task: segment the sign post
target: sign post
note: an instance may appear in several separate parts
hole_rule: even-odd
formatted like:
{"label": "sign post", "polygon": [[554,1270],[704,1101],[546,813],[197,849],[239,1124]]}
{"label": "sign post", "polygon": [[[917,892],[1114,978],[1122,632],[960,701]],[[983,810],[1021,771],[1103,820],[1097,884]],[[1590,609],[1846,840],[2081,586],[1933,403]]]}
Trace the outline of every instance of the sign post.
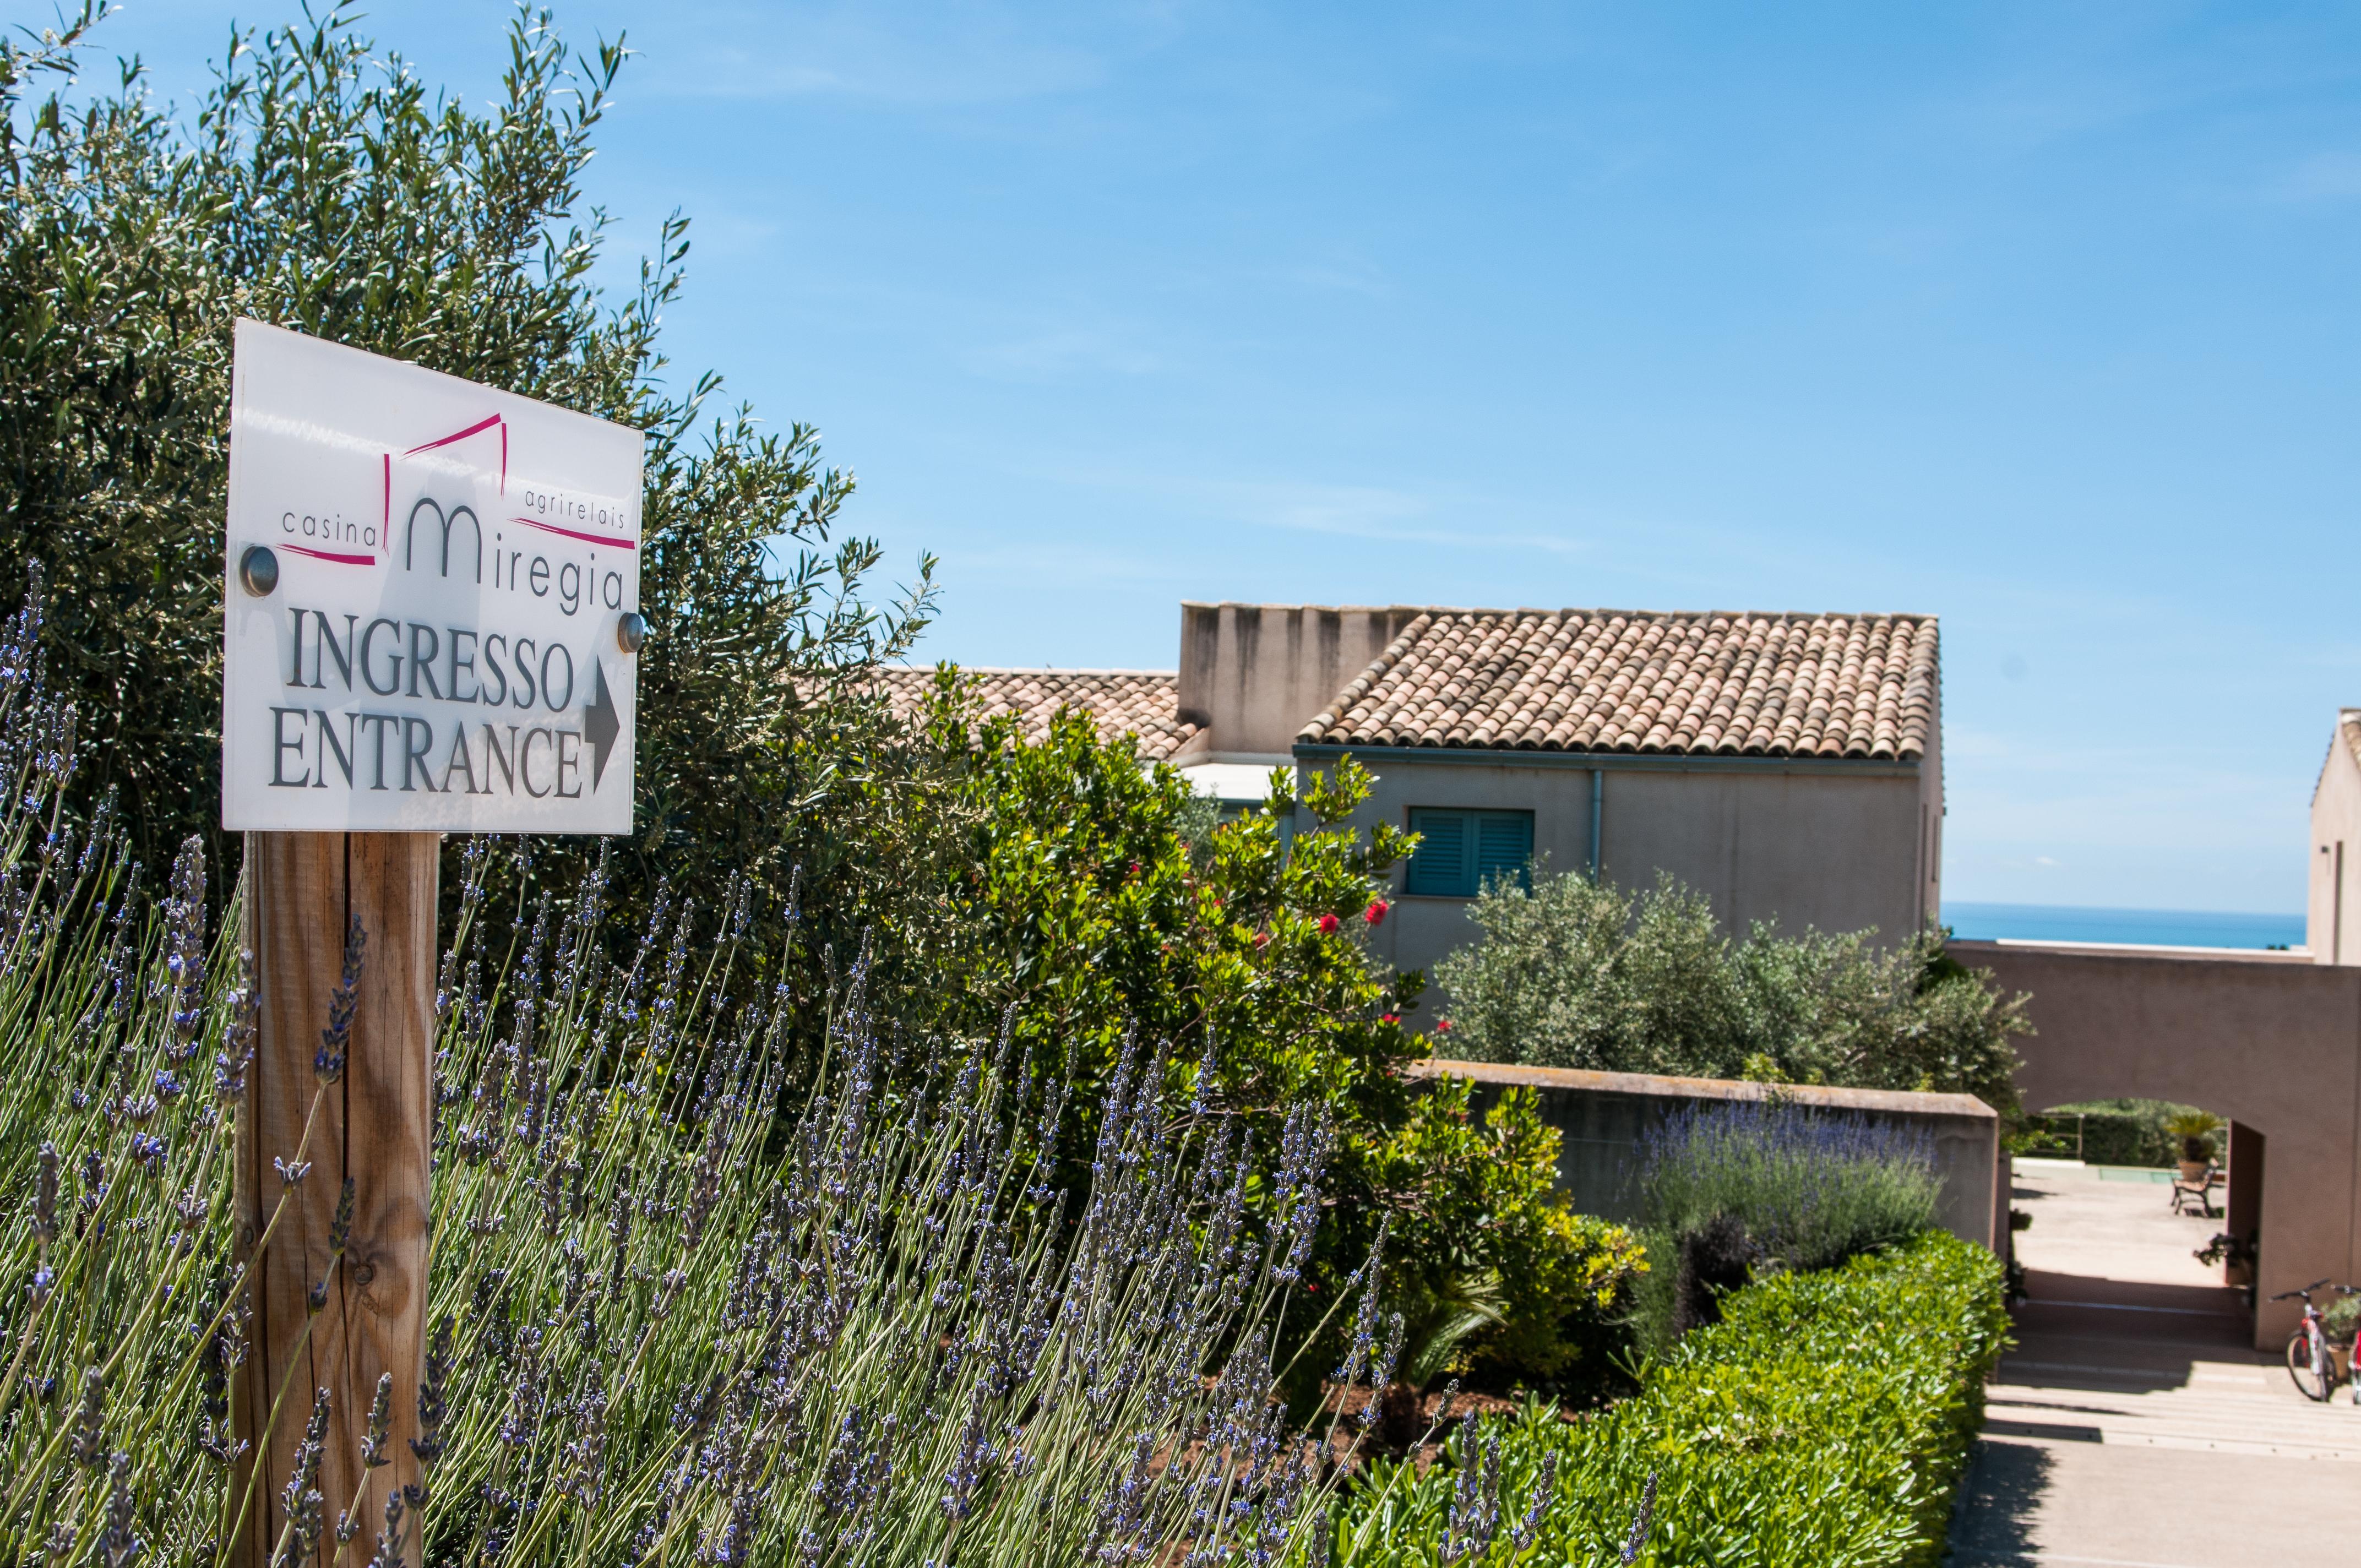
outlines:
{"label": "sign post", "polygon": [[[236,1202],[253,1317],[251,1353],[232,1389],[233,1418],[247,1447],[231,1488],[233,1562],[265,1568],[291,1528],[283,1494],[320,1391],[328,1402],[318,1477],[324,1562],[349,1509],[355,1561],[367,1560],[394,1490],[420,1480],[412,1449],[424,1363],[439,844],[442,832],[628,833],[631,813],[642,438],[638,431],[244,320],[236,325],[225,591],[224,828],[247,833],[247,944],[256,956],[260,1031],[239,1118]],[[380,1376],[391,1376],[392,1434],[381,1467],[366,1466],[361,1449]],[[324,1040],[352,956],[361,959],[346,1036]],[[412,1519],[402,1556],[418,1563],[421,1535]]]}

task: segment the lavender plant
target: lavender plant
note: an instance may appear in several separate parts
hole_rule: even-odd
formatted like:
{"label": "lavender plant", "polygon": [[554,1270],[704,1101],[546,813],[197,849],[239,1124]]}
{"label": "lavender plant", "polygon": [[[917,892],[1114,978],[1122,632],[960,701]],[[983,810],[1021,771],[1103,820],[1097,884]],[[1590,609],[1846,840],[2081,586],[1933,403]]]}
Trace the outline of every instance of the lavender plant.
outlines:
{"label": "lavender plant", "polygon": [[78,715],[49,689],[39,649],[43,611],[38,568],[22,609],[0,628],[0,1545],[5,1562],[98,1561],[124,1568],[162,1541],[201,1543],[219,1526],[219,1467],[230,1458],[220,1370],[239,1342],[226,1224],[230,1142],[222,1107],[241,1091],[249,987],[206,927],[204,878],[194,847],[183,850],[152,899],[105,806],[80,824],[66,814],[66,793],[77,767]]}
{"label": "lavender plant", "polygon": [[1737,1219],[1764,1255],[1796,1271],[1828,1267],[1861,1252],[1903,1241],[1932,1225],[1939,1188],[1931,1138],[1921,1129],[1850,1113],[1829,1113],[1775,1099],[1763,1102],[1700,1102],[1676,1112],[1642,1138],[1638,1154],[1640,1193],[1648,1223],[1675,1234],[1688,1232],[1720,1215]]}
{"label": "lavender plant", "polygon": [[1631,1317],[1641,1347],[1660,1353],[1688,1330],[1718,1320],[1719,1298],[1762,1270],[1811,1271],[1828,1268],[1859,1254],[1903,1242],[1933,1225],[1940,1188],[1931,1140],[1922,1130],[1773,1099],[1765,1102],[1699,1102],[1676,1113],[1642,1137],[1637,1152],[1637,1183],[1649,1249],[1669,1264],[1637,1281]]}
{"label": "lavender plant", "polygon": [[[1274,1563],[1299,1558],[1321,1529],[1345,1431],[1291,1431],[1276,1396],[1299,1268],[1321,1209],[1327,1140],[1310,1109],[1292,1118],[1273,1184],[1237,1123],[1169,1114],[1162,1089],[1177,1067],[1134,1039],[1103,1085],[1088,1195],[1057,1191],[1047,1153],[1073,1090],[1010,1043],[919,1041],[874,1015],[867,953],[840,965],[824,993],[729,1001],[752,923],[745,883],[720,889],[712,908],[660,895],[634,960],[610,959],[602,864],[562,904],[539,899],[496,935],[481,894],[500,847],[471,843],[438,993],[427,1371],[418,1389],[376,1387],[359,1463],[389,1464],[393,1400],[418,1401],[417,1483],[371,1519],[322,1488],[330,1392],[288,1387],[268,1418],[302,1426],[291,1472],[229,1484],[253,1434],[234,1431],[225,1388],[250,1350],[244,1270],[275,1228],[233,1234],[228,1173],[256,1026],[248,960],[206,923],[203,868],[192,843],[153,900],[105,824],[75,829],[58,804],[73,762],[73,715],[40,682],[36,598],[0,637],[0,1562],[220,1564],[262,1487],[283,1503],[275,1563]],[[365,934],[357,932],[313,1061],[322,1093],[344,1072]],[[1374,1261],[1356,1277],[1357,1361],[1383,1360]],[[309,1132],[280,1174],[291,1192],[310,1161]],[[791,1041],[818,1038],[820,1060],[793,1060]]]}
{"label": "lavender plant", "polygon": [[[1160,1093],[1170,1067],[1135,1038],[1105,1085],[1087,1201],[1051,1190],[1049,1149],[1070,1091],[1061,1077],[1025,1069],[1011,1040],[926,1054],[872,1014],[865,954],[824,994],[826,1061],[792,1063],[794,996],[726,1004],[738,893],[726,894],[709,943],[686,902],[660,898],[637,960],[609,967],[593,937],[601,893],[594,872],[567,912],[539,907],[519,924],[500,992],[479,988],[475,912],[449,959],[437,1142],[433,1316],[450,1327],[449,1406],[425,1506],[430,1559],[476,1562],[945,1563],[1278,1561],[1310,1536],[1328,1450],[1287,1430],[1271,1391],[1300,1240],[1319,1212],[1319,1138],[1291,1137],[1276,1212],[1248,1212],[1253,1152],[1237,1131],[1178,1131]],[[782,1121],[774,1102],[807,1065],[820,1085]]]}

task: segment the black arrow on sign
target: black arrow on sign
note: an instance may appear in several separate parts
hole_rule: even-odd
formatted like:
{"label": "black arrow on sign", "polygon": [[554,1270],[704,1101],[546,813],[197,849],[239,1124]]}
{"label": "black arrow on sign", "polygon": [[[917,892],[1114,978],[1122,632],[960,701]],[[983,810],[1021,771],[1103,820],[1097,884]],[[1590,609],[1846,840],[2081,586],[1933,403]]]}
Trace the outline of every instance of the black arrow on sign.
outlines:
{"label": "black arrow on sign", "polygon": [[584,718],[585,737],[593,751],[594,763],[594,792],[602,778],[609,753],[620,731],[620,715],[611,699],[603,671],[603,661],[594,658],[594,688],[592,699],[586,707]]}

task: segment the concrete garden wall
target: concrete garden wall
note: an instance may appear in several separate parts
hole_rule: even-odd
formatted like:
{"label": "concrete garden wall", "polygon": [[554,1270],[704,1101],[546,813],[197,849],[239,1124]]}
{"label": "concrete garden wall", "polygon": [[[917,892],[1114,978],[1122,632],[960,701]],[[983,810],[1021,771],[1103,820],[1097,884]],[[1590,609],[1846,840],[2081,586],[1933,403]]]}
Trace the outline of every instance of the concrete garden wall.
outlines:
{"label": "concrete garden wall", "polygon": [[[1762,1101],[1775,1092],[1766,1085],[1725,1080],[1439,1060],[1413,1067],[1419,1076],[1457,1076],[1476,1080],[1478,1102],[1488,1104],[1507,1086],[1530,1087],[1538,1092],[1542,1119],[1562,1135],[1558,1182],[1577,1210],[1621,1222],[1637,1219],[1634,1184],[1636,1146],[1642,1135],[1677,1111],[1702,1101]],[[1916,1126],[1931,1135],[1942,1187],[1937,1220],[1949,1234],[1996,1250],[1995,1237],[2005,1238],[2006,1182],[1996,1113],[1974,1096],[1781,1085],[1774,1091],[1800,1104]]]}

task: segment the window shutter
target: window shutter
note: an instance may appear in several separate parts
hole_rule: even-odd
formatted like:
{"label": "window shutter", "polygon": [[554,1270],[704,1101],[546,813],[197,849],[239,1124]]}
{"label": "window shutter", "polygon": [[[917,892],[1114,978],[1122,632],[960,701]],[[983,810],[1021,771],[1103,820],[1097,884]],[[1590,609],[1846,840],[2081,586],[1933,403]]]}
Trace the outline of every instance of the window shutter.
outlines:
{"label": "window shutter", "polygon": [[1469,813],[1460,811],[1417,809],[1411,813],[1411,828],[1422,837],[1411,860],[1406,879],[1406,892],[1419,895],[1471,896],[1475,876],[1471,854]]}
{"label": "window shutter", "polygon": [[1477,817],[1473,893],[1496,878],[1511,877],[1523,885],[1530,887],[1528,866],[1532,855],[1533,821],[1531,812],[1485,812]]}

